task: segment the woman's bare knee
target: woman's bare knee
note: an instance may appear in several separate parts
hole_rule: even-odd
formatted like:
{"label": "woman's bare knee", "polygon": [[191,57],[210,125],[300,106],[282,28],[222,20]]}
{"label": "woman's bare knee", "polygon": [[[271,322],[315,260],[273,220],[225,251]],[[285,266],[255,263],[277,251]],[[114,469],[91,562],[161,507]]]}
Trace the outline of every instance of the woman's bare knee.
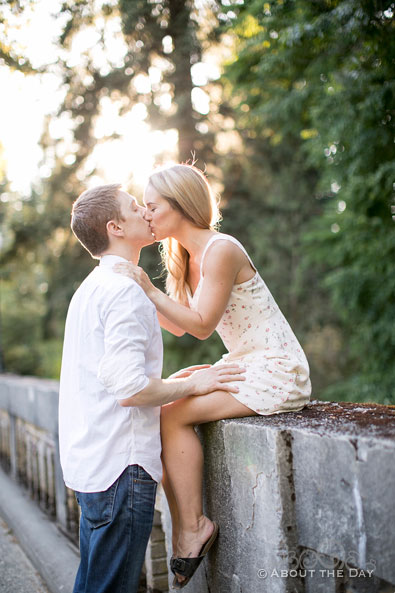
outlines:
{"label": "woman's bare knee", "polygon": [[161,426],[162,430],[167,427],[173,426],[177,424],[183,424],[182,417],[183,417],[182,413],[182,409],[180,405],[183,400],[179,400],[161,407]]}
{"label": "woman's bare knee", "polygon": [[187,426],[196,424],[195,420],[199,407],[198,396],[192,396],[178,400],[161,408],[161,429],[169,429],[178,426]]}

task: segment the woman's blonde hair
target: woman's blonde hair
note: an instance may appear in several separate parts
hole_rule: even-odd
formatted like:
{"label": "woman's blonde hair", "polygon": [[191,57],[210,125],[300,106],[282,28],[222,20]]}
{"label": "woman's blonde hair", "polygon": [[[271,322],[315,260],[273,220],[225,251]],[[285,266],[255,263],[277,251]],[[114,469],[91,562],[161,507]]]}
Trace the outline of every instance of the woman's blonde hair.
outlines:
{"label": "woman's blonde hair", "polygon": [[[148,183],[167,201],[173,209],[177,210],[188,220],[198,228],[214,230],[218,225],[220,218],[217,199],[204,174],[195,166],[187,164],[177,164],[179,165],[168,166],[155,171],[150,175]],[[189,253],[176,239],[170,237],[163,240],[161,253],[163,265],[167,271],[166,284],[166,291],[174,299],[183,303],[187,302],[186,286],[188,273]]]}

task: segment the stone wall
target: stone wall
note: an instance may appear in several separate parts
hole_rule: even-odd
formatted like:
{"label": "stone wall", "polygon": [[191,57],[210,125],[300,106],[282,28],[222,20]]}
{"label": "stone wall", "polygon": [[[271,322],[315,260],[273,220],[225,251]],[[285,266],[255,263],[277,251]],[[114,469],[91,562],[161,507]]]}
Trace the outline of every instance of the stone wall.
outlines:
{"label": "stone wall", "polygon": [[[79,509],[73,492],[64,485],[59,459],[58,440],[58,382],[30,377],[21,377],[9,375],[0,375],[0,464],[22,487],[27,489],[32,497],[46,514],[55,521],[61,532],[77,546],[78,539]],[[147,590],[160,593],[167,591],[167,571],[165,538],[161,525],[161,514],[156,510],[151,538],[148,546],[144,574],[142,580],[146,582]]]}
{"label": "stone wall", "polygon": [[185,593],[394,593],[395,586],[395,406],[341,403],[329,403],[313,401],[302,412],[220,421],[199,428],[205,451],[205,502],[207,514],[220,524],[220,538],[202,567],[185,589]]}
{"label": "stone wall", "polygon": [[73,493],[69,491],[65,487],[59,462],[58,445],[58,382],[27,377],[17,377],[9,375],[0,375],[0,439],[1,447],[0,456],[3,466],[10,474],[30,491],[31,495],[40,505],[74,541],[78,541],[78,511],[75,505]]}
{"label": "stone wall", "polygon": [[[198,430],[205,452],[205,476],[204,495],[206,512],[220,524],[220,538],[184,592],[193,593],[394,593],[395,586],[395,407],[370,404],[329,403],[313,401],[302,412],[221,421],[203,426]],[[78,510],[73,493],[65,488],[58,460],[57,417],[58,382],[2,375],[0,379],[0,460],[4,468],[20,482],[72,540],[77,541]],[[155,523],[146,558],[147,591],[167,592],[165,536],[168,560],[170,555],[171,525],[167,506],[162,490],[158,489]]]}

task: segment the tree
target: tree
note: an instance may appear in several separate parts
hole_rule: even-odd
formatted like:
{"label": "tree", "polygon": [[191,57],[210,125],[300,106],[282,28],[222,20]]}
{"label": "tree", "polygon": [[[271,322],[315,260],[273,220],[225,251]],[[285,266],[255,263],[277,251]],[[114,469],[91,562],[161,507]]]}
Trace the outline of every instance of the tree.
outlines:
{"label": "tree", "polygon": [[317,288],[329,291],[333,307],[349,346],[348,371],[343,380],[329,389],[326,395],[357,400],[368,399],[390,403],[395,401],[393,360],[395,352],[395,338],[392,326],[395,298],[395,283],[393,271],[395,236],[391,214],[392,186],[395,171],[393,135],[394,127],[394,97],[393,62],[395,55],[394,4],[390,2],[341,0],[322,2],[284,0],[264,3],[253,1],[245,2],[242,8],[234,4],[228,8],[239,11],[237,24],[240,42],[237,58],[230,67],[229,74],[241,94],[240,107],[247,106],[249,121],[263,135],[268,134],[276,146],[297,142],[296,152],[319,175],[314,192],[324,207],[324,215],[312,218],[308,231],[304,232],[304,254],[306,261],[325,272]]}
{"label": "tree", "polygon": [[[7,223],[9,235],[2,261],[9,270],[12,286],[16,289],[16,263],[29,259],[30,265],[22,268],[34,287],[46,285],[35,308],[40,331],[34,339],[52,345],[61,341],[67,307],[73,292],[92,266],[92,261],[76,242],[69,228],[71,203],[86,186],[86,180],[99,173],[91,157],[98,145],[111,142],[119,137],[119,132],[111,131],[98,137],[96,126],[106,101],[115,106],[121,119],[137,105],[143,106],[152,125],[159,129],[175,128],[178,132],[179,150],[182,159],[190,159],[195,149],[201,158],[210,151],[210,132],[203,135],[195,128],[206,116],[194,110],[191,100],[193,85],[191,67],[199,61],[201,53],[200,44],[196,34],[199,27],[194,3],[171,0],[161,3],[123,1],[116,5],[82,0],[75,2],[65,0],[60,13],[66,24],[59,38],[59,57],[56,63],[43,64],[37,71],[51,72],[59,78],[65,96],[57,112],[48,116],[41,143],[44,151],[43,166],[49,171],[38,187],[32,188],[32,194],[21,201],[21,212],[8,212]],[[88,39],[94,33],[97,41],[84,49],[76,60],[74,44],[82,35]],[[155,248],[144,255],[144,265],[151,271],[156,270],[159,259]],[[123,48],[115,57],[110,50],[114,39]],[[16,357],[8,369],[16,370],[19,363]],[[133,191],[134,183],[131,175],[128,189]],[[60,131],[54,133],[54,124],[60,124]],[[20,370],[31,372],[35,365]]]}
{"label": "tree", "polygon": [[14,70],[18,70],[28,74],[33,73],[34,70],[27,56],[13,47],[9,37],[9,23],[10,17],[17,17],[22,15],[26,6],[32,5],[33,0],[28,0],[24,4],[17,0],[0,0],[0,29],[2,33],[2,38],[0,41],[0,64],[5,65]]}

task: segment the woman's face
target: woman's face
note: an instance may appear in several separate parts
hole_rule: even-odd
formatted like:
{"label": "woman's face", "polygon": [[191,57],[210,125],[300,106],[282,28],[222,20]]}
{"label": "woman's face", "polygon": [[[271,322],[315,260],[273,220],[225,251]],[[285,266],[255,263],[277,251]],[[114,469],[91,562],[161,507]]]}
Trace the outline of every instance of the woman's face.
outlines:
{"label": "woman's face", "polygon": [[159,194],[151,184],[148,184],[145,190],[143,199],[146,209],[145,218],[150,224],[152,234],[153,234],[156,241],[160,241],[168,237],[172,237],[179,227],[182,220],[184,218],[181,213],[171,207],[168,201]]}

